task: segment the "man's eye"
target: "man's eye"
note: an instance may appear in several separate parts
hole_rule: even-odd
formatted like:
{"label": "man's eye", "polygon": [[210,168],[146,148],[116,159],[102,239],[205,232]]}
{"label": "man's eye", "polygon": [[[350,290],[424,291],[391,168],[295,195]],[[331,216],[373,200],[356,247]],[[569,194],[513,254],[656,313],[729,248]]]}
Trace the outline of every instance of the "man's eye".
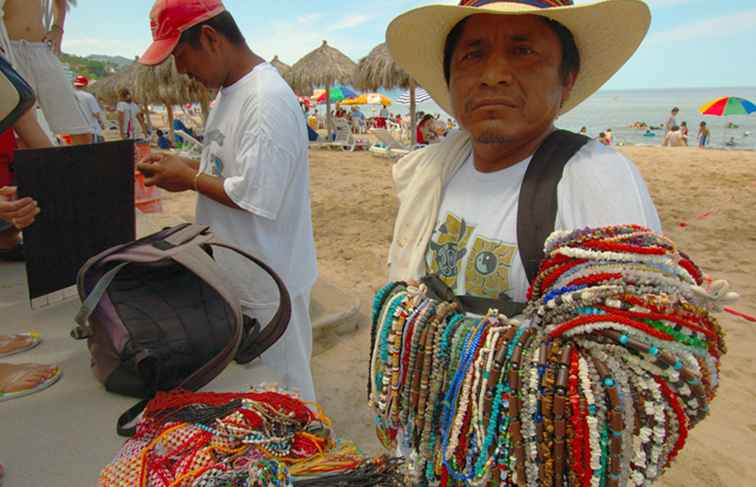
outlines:
{"label": "man's eye", "polygon": [[480,50],[476,50],[474,51],[470,51],[465,54],[462,58],[461,60],[464,61],[469,60],[473,60],[477,59],[481,57],[481,52]]}
{"label": "man's eye", "polygon": [[514,48],[514,54],[518,56],[525,56],[529,55],[534,54],[535,50],[534,52],[530,47],[524,46],[518,46]]}

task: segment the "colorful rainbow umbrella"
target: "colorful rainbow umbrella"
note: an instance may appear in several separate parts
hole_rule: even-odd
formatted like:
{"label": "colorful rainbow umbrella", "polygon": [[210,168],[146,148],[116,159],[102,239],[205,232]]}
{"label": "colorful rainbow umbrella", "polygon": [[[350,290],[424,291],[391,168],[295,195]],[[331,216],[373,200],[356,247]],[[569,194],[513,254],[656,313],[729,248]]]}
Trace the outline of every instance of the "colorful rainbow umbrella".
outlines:
{"label": "colorful rainbow umbrella", "polygon": [[746,99],[735,97],[722,97],[706,104],[699,108],[699,112],[704,115],[722,116],[743,115],[747,115],[756,111],[756,105]]}
{"label": "colorful rainbow umbrella", "polygon": [[[329,91],[330,95],[329,97],[331,102],[339,102],[345,99],[352,98],[356,97],[358,95],[355,91],[348,87],[344,86],[337,86],[333,87],[330,87]],[[316,100],[316,104],[322,104],[326,103],[325,92],[323,92]]]}

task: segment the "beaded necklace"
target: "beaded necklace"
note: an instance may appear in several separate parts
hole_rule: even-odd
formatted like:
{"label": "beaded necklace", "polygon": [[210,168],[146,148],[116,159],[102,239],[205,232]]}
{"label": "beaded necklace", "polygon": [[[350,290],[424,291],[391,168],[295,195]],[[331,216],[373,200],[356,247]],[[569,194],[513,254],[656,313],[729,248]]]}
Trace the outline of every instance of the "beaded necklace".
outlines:
{"label": "beaded necklace", "polygon": [[373,405],[383,422],[389,441],[394,427],[403,429],[403,445],[410,448],[413,485],[526,485],[530,487],[560,485],[593,487],[649,484],[659,477],[683,447],[690,428],[704,418],[717,389],[720,357],[726,350],[721,327],[711,313],[716,292],[705,289],[701,271],[668,240],[636,225],[619,226],[556,232],[545,242],[545,258],[528,292],[529,302],[524,312],[530,326],[507,320],[492,310],[483,318],[471,318],[428,296],[425,287],[398,287],[406,296],[387,286],[379,291],[372,315],[376,338],[371,347],[371,384],[375,386]]}

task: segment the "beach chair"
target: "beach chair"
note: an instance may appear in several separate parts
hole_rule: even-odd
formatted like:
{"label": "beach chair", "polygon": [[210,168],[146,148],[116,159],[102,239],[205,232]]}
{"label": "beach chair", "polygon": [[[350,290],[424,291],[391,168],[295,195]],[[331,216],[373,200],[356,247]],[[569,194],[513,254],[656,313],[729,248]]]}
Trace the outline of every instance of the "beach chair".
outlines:
{"label": "beach chair", "polygon": [[335,139],[327,144],[329,148],[352,151],[359,150],[365,150],[369,149],[371,144],[367,140],[358,138],[353,135],[350,125],[346,121],[338,120],[335,125]]}
{"label": "beach chair", "polygon": [[371,147],[371,152],[377,155],[385,157],[401,157],[411,152],[412,148],[401,143],[395,139],[387,129],[378,128],[374,128],[369,132],[380,140],[382,147],[380,146],[376,147],[374,151]]}

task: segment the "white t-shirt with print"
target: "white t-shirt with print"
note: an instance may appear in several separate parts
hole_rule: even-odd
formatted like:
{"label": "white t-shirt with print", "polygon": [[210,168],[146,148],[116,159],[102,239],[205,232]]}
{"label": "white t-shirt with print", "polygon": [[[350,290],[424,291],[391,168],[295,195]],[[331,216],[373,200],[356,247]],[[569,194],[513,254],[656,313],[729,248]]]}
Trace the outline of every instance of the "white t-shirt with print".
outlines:
{"label": "white t-shirt with print", "polygon": [[[520,257],[517,245],[517,218],[520,189],[531,158],[499,171],[488,173],[481,173],[475,168],[472,155],[450,180],[445,188],[436,227],[426,255],[427,272],[437,273],[457,294],[497,299],[503,292],[515,301],[525,302],[529,284]],[[648,227],[657,232],[661,231],[660,221],[643,179],[634,164],[616,151],[595,141],[590,141],[567,163],[557,189],[558,209],[554,229],[570,229],[632,223]]]}
{"label": "white t-shirt with print", "polygon": [[[224,179],[225,193],[242,209],[232,209],[202,195],[198,197],[196,217],[198,223],[209,225],[219,239],[237,246],[261,259],[280,275],[292,296],[312,288],[317,276],[315,248],[312,227],[309,188],[308,142],[305,119],[296,97],[274,67],[266,63],[257,66],[248,74],[231,86],[221,89],[216,99],[216,106],[210,113],[205,131],[201,171]],[[260,269],[229,251],[216,250],[215,254],[219,263],[240,288],[245,307],[265,307],[278,302],[277,292],[272,280]]]}
{"label": "white t-shirt with print", "polygon": [[132,139],[136,138],[139,125],[137,116],[141,111],[138,105],[132,101],[132,102],[119,101],[117,105],[117,111],[124,114],[124,129],[127,138]]}

